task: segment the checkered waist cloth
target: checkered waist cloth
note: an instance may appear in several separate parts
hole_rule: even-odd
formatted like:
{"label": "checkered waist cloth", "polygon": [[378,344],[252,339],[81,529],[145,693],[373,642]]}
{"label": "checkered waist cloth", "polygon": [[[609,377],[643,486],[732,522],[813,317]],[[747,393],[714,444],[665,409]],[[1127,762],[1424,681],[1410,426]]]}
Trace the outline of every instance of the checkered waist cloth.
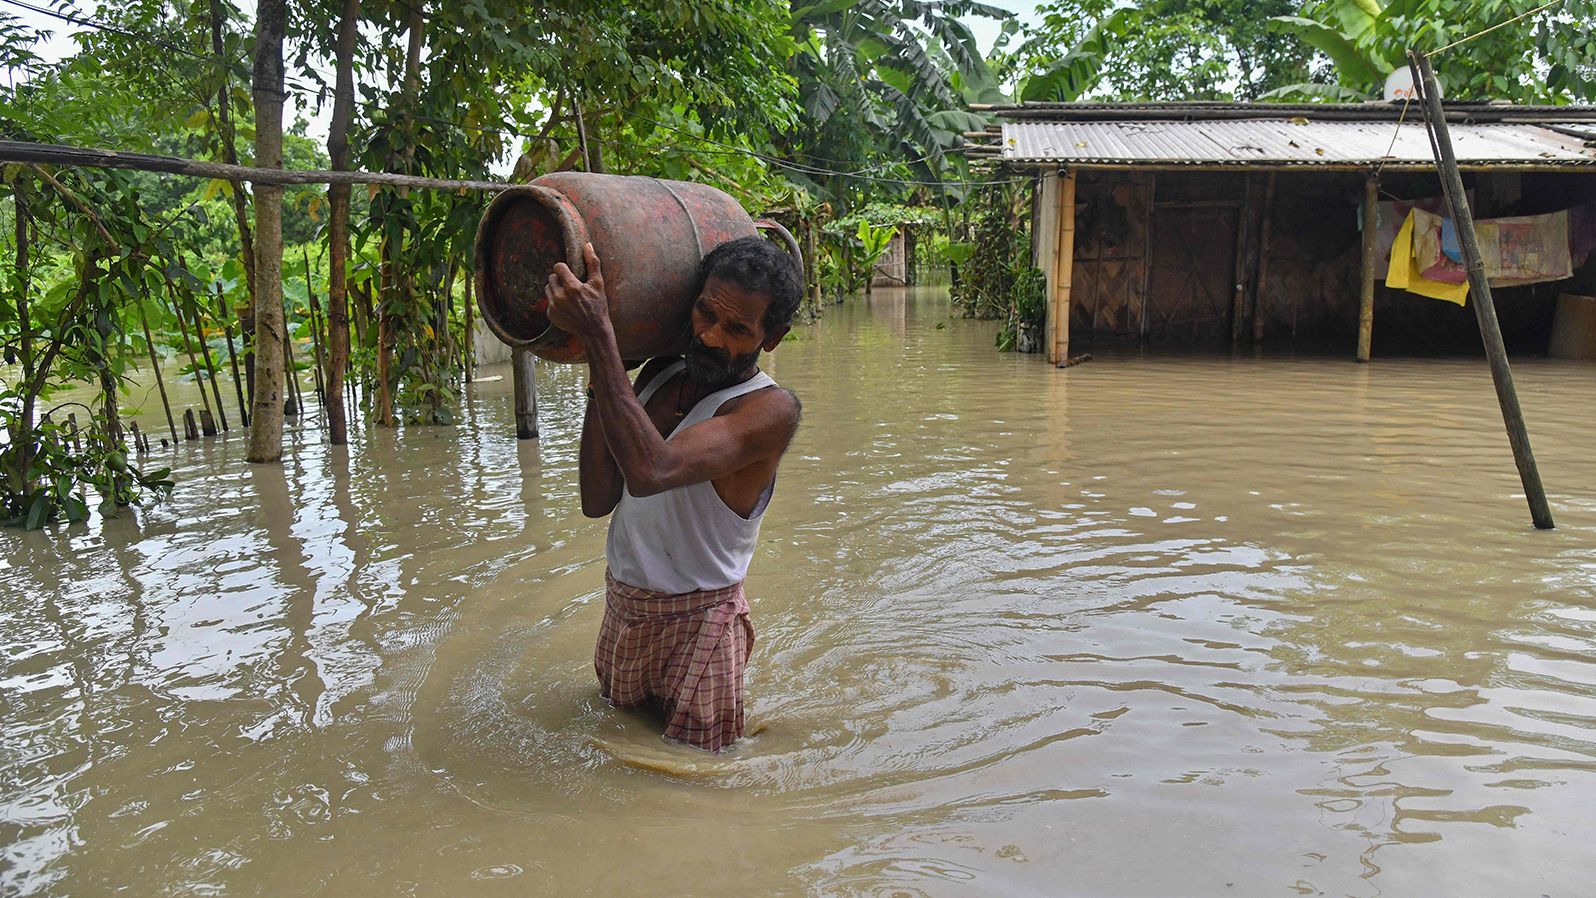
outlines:
{"label": "checkered waist cloth", "polygon": [[716,752],[743,734],[743,676],[754,639],[747,602],[741,583],[717,589],[677,594],[662,593],[623,584],[606,571],[606,607],[594,658],[603,696],[619,708],[655,703],[666,713],[665,736]]}

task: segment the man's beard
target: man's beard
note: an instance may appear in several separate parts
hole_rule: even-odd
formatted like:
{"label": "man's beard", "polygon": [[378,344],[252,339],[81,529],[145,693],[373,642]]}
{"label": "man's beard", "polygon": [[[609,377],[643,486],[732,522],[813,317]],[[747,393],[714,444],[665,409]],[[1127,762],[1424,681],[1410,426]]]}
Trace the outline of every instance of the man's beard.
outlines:
{"label": "man's beard", "polygon": [[732,356],[724,350],[707,347],[695,335],[685,356],[687,372],[692,378],[708,386],[719,388],[731,385],[739,376],[756,364],[760,351],[757,347],[753,352],[742,356]]}

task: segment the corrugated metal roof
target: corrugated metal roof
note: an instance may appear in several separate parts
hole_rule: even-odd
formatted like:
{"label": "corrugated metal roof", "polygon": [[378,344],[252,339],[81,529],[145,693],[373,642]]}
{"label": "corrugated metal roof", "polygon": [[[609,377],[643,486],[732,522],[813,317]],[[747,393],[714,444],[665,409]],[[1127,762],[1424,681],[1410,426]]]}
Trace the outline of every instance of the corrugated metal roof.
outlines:
{"label": "corrugated metal roof", "polygon": [[[1392,121],[1412,118],[1421,108],[1394,101],[1373,101],[1354,103],[1247,103],[1206,101],[1180,102],[1092,102],[1000,104],[972,104],[972,110],[992,113],[1011,120],[1050,121],[1140,121],[1169,120],[1180,121],[1274,119],[1301,116],[1317,120]],[[1509,103],[1443,100],[1443,112],[1451,123],[1596,121],[1596,106],[1528,106]]]}
{"label": "corrugated metal roof", "polygon": [[[1329,121],[1281,118],[1264,120],[1156,121],[1004,122],[1001,133],[1001,158],[1005,161],[1023,161],[1125,165],[1340,165],[1433,166],[1431,146],[1422,121],[1390,122]],[[1596,150],[1580,137],[1537,124],[1451,124],[1450,131],[1459,165],[1596,165]],[[1569,130],[1590,131],[1591,123],[1567,124]]]}

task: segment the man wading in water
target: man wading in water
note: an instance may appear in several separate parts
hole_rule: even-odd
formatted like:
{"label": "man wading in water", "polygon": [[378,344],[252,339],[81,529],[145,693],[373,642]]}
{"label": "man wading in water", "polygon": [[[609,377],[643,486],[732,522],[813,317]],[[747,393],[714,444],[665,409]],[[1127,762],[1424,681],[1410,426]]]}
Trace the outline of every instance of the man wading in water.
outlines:
{"label": "man wading in water", "polygon": [[582,340],[592,374],[579,453],[582,510],[589,518],[612,514],[607,542],[606,605],[594,659],[603,697],[621,709],[655,704],[665,712],[665,737],[716,752],[741,736],[744,724],[742,701],[744,670],[754,639],[742,586],[780,462],[799,424],[800,402],[756,367],[760,352],[774,350],[788,331],[803,289],[792,257],[759,237],[746,237],[717,247],[700,264],[700,290],[691,314],[692,341],[685,357],[651,359],[630,384],[612,329],[600,262],[590,243],[584,250],[589,278],[584,284],[561,262],[546,284],[550,321]]}

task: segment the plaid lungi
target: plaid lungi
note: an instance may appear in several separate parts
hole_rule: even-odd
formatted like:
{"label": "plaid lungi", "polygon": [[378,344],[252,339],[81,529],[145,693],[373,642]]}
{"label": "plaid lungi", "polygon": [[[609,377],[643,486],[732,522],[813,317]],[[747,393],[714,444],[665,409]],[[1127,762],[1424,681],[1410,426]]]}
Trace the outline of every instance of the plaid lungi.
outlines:
{"label": "plaid lungi", "polygon": [[595,653],[595,664],[603,698],[618,708],[632,708],[654,703],[663,710],[666,720],[665,737],[717,752],[742,736],[744,724],[742,701],[744,671],[755,639],[741,582],[724,588],[674,595],[641,589],[617,581],[606,571],[606,604]]}

